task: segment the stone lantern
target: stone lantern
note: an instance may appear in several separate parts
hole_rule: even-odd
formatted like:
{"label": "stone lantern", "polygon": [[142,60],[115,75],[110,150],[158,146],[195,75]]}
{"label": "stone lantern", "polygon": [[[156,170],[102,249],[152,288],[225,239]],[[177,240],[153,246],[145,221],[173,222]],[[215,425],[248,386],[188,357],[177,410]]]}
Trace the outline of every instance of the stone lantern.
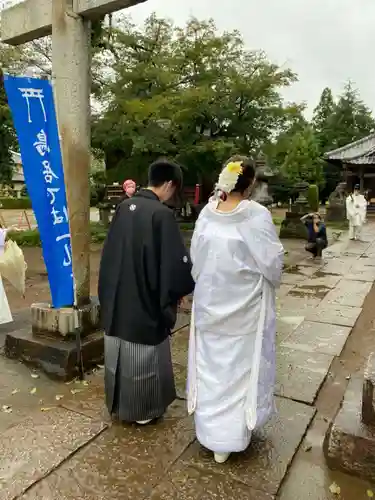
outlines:
{"label": "stone lantern", "polygon": [[265,206],[269,206],[273,203],[273,199],[269,192],[269,180],[274,174],[268,166],[265,157],[261,154],[256,161],[256,182],[253,191],[251,195],[251,199]]}
{"label": "stone lantern", "polygon": [[292,206],[292,212],[297,213],[302,217],[304,215],[309,212],[309,206],[307,196],[307,192],[309,185],[307,182],[300,182],[294,185],[295,189],[299,194],[299,195],[295,202]]}
{"label": "stone lantern", "polygon": [[309,185],[305,182],[299,182],[294,186],[299,195],[297,199],[293,204],[290,211],[286,212],[285,218],[282,222],[280,230],[280,238],[291,238],[306,239],[307,235],[307,231],[305,226],[301,219],[301,217],[309,212],[308,201],[306,196]]}

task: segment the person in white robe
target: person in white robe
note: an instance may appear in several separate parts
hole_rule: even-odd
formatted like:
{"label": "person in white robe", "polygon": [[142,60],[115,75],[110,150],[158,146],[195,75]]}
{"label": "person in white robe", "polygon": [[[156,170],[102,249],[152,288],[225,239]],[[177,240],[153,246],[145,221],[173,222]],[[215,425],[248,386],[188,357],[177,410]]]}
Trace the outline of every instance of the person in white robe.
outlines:
{"label": "person in white robe", "polygon": [[[9,305],[4,287],[1,276],[0,277],[0,324],[4,324],[12,322],[13,320]],[[9,229],[3,228],[0,225],[0,255],[4,254],[5,247],[5,243],[7,235]]]}
{"label": "person in white robe", "polygon": [[346,199],[346,208],[347,218],[349,222],[349,238],[352,240],[359,240],[361,236],[361,230],[364,223],[365,223],[367,211],[367,203],[366,199],[360,192],[359,185],[355,185],[353,193],[349,195]]}
{"label": "person in white robe", "polygon": [[222,171],[215,189],[215,195],[202,211],[197,222],[191,243],[192,273],[196,283],[193,302],[189,344],[188,384],[187,390],[189,414],[194,414],[197,440],[205,447],[213,452],[216,462],[224,463],[232,452],[241,452],[249,446],[253,430],[264,426],[274,410],[276,309],[275,302],[275,290],[281,279],[284,251],[279,239],[269,211],[258,203],[248,200],[255,179],[255,169],[252,161],[245,157],[236,156],[230,159]]}

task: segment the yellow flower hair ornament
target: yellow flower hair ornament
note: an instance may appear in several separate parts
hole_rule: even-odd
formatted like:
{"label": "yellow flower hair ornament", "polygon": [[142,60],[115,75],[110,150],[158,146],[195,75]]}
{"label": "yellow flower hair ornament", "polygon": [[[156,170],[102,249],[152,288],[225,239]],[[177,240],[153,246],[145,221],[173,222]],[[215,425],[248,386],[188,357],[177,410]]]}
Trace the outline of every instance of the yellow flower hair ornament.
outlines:
{"label": "yellow flower hair ornament", "polygon": [[226,165],[222,171],[220,175],[217,183],[215,187],[215,198],[226,199],[227,195],[231,193],[235,187],[237,183],[239,177],[243,172],[243,168],[241,160],[236,162],[231,162]]}

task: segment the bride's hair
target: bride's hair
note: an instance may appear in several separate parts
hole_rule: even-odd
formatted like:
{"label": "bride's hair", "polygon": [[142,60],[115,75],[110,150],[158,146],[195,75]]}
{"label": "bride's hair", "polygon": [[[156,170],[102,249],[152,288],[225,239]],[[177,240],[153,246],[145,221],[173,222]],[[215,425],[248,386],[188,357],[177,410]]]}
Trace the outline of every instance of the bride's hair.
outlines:
{"label": "bride's hair", "polygon": [[224,166],[224,168],[230,163],[236,162],[240,162],[242,166],[242,172],[239,176],[236,184],[234,188],[231,192],[236,192],[242,194],[247,190],[254,180],[255,176],[255,162],[249,158],[245,156],[235,155],[228,159]]}
{"label": "bride's hair", "polygon": [[245,156],[235,155],[228,159],[224,165],[215,188],[213,198],[217,200],[219,199],[225,201],[230,193],[238,193],[243,195],[244,193],[254,181],[255,175],[255,162],[247,157]]}

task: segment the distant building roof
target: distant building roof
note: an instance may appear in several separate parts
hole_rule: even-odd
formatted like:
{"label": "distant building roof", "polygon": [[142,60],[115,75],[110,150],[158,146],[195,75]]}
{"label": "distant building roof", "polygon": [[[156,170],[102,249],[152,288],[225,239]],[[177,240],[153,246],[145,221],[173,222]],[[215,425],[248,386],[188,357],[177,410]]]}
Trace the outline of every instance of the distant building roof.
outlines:
{"label": "distant building roof", "polygon": [[327,161],[338,162],[349,164],[366,165],[375,164],[375,133],[370,135],[359,140],[332,151],[326,153],[324,157]]}

